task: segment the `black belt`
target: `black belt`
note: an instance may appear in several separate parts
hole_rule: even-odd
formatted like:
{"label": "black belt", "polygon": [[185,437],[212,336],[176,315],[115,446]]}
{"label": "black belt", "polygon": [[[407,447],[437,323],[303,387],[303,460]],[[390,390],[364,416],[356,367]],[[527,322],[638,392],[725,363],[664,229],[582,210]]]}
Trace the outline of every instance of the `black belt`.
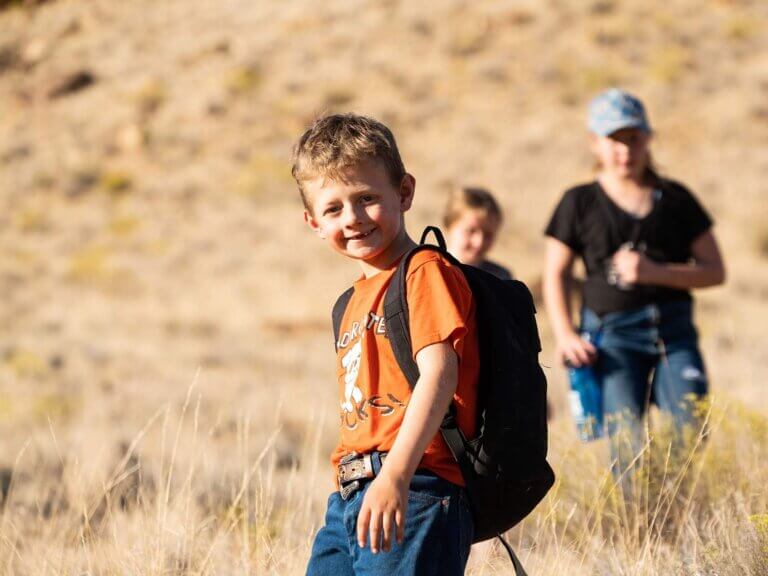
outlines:
{"label": "black belt", "polygon": [[[373,478],[376,476],[373,465],[371,453],[359,454],[355,451],[342,457],[338,465],[338,474],[337,474],[341,497],[345,501],[356,491],[361,487],[361,480]],[[380,453],[380,460],[382,465],[386,457],[386,453]]]}

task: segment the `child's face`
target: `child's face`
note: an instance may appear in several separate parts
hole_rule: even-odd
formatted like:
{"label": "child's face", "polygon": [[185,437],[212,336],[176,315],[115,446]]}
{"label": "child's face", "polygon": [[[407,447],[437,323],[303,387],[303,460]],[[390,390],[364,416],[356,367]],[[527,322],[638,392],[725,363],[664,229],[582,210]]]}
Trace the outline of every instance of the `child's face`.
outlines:
{"label": "child's face", "polygon": [[447,242],[449,251],[464,264],[478,265],[484,260],[487,253],[493,245],[500,223],[497,218],[484,211],[470,209],[464,211],[461,215],[450,227],[447,232]]}
{"label": "child's face", "polygon": [[334,180],[318,177],[303,184],[311,209],[304,212],[305,220],[312,229],[335,250],[343,255],[360,261],[365,273],[386,268],[399,255],[402,242],[408,238],[405,230],[403,213],[410,208],[414,192],[415,182],[412,176],[406,174],[399,187],[393,185],[384,165],[380,162],[373,160],[343,170],[343,178]]}
{"label": "child's face", "polygon": [[640,179],[644,174],[648,160],[648,145],[651,136],[648,132],[635,128],[626,128],[617,131],[607,136],[592,135],[592,150],[600,164],[602,170],[624,178],[631,178]]}

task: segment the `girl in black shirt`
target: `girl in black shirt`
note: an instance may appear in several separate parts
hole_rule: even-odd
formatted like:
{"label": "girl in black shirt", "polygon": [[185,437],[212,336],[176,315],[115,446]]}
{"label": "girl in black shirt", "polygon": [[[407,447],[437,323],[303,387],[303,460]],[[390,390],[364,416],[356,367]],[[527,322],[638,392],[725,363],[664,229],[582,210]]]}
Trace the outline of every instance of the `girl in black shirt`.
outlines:
{"label": "girl in black shirt", "polygon": [[[589,109],[590,146],[599,167],[596,181],[569,189],[559,203],[546,230],[547,240],[544,295],[556,338],[558,358],[572,367],[591,366],[601,386],[603,410],[617,473],[624,471],[644,445],[642,419],[651,400],[671,415],[678,428],[695,423],[692,400],[706,394],[708,386],[692,320],[692,302],[689,289],[718,285],[724,281],[725,273],[710,218],[692,194],[681,184],[658,176],[652,166],[649,145],[652,134],[641,101],[624,91],[613,89],[596,96]],[[569,290],[575,257],[582,257],[586,269],[580,331],[574,330],[571,321]]]}

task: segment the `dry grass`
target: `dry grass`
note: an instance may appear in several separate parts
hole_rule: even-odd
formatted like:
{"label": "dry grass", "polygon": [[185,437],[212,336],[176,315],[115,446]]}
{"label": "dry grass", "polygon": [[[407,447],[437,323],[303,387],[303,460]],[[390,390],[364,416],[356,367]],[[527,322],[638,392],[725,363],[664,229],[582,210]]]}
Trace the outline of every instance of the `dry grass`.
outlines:
{"label": "dry grass", "polygon": [[[221,574],[302,574],[323,508],[328,469],[318,458],[324,432],[322,418],[304,422],[290,443],[290,454],[281,452],[281,444],[291,433],[289,420],[272,429],[247,414],[226,424],[206,414],[205,400],[194,385],[182,402],[162,407],[114,451],[104,451],[105,444],[117,443],[117,434],[105,427],[106,439],[61,438],[53,421],[23,446],[10,470],[4,471],[0,556],[6,574]],[[508,535],[532,574],[689,575],[762,575],[768,566],[765,512],[768,501],[764,488],[768,473],[768,426],[763,418],[739,405],[707,409],[708,441],[696,436],[677,461],[664,449],[665,441],[657,435],[644,450],[633,498],[625,499],[604,464],[603,446],[575,444],[570,429],[556,424],[553,436],[558,483],[536,512]],[[494,547],[472,561],[471,575],[509,573],[508,560]]]}
{"label": "dry grass", "polygon": [[[12,575],[127,574],[301,574],[331,483],[327,459],[337,434],[328,311],[335,296],[358,274],[306,231],[289,170],[290,146],[306,123],[323,111],[352,109],[387,120],[396,132],[406,164],[418,179],[417,200],[408,220],[413,231],[439,220],[445,182],[474,182],[496,191],[508,218],[494,255],[532,285],[539,283],[545,221],[565,186],[590,177],[582,114],[593,91],[618,81],[646,98],[656,131],[654,154],[662,169],[690,185],[714,215],[729,271],[728,286],[698,295],[697,322],[715,396],[711,437],[682,468],[664,468],[664,452],[651,443],[637,502],[624,509],[606,472],[605,445],[580,446],[573,437],[562,370],[548,368],[554,414],[551,444],[559,485],[535,514],[511,534],[531,574],[721,575],[765,573],[768,400],[763,390],[768,371],[768,288],[764,204],[768,20],[765,3],[745,0],[554,3],[496,0],[481,3],[273,2],[187,0],[0,2],[0,145],[0,495],[0,571]],[[86,70],[94,81],[53,99],[51,89]],[[494,555],[474,573],[509,573],[508,564]],[[548,320],[541,314],[545,366],[553,366]],[[201,374],[189,391],[195,366]]]}

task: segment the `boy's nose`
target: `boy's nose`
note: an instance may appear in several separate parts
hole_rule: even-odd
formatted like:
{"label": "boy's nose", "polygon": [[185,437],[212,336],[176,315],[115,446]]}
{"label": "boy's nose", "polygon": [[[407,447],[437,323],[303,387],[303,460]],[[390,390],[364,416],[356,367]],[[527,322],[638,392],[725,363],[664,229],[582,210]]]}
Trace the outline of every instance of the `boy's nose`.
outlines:
{"label": "boy's nose", "polygon": [[353,226],[357,224],[361,221],[360,212],[356,207],[350,207],[344,211],[343,225],[348,226]]}

